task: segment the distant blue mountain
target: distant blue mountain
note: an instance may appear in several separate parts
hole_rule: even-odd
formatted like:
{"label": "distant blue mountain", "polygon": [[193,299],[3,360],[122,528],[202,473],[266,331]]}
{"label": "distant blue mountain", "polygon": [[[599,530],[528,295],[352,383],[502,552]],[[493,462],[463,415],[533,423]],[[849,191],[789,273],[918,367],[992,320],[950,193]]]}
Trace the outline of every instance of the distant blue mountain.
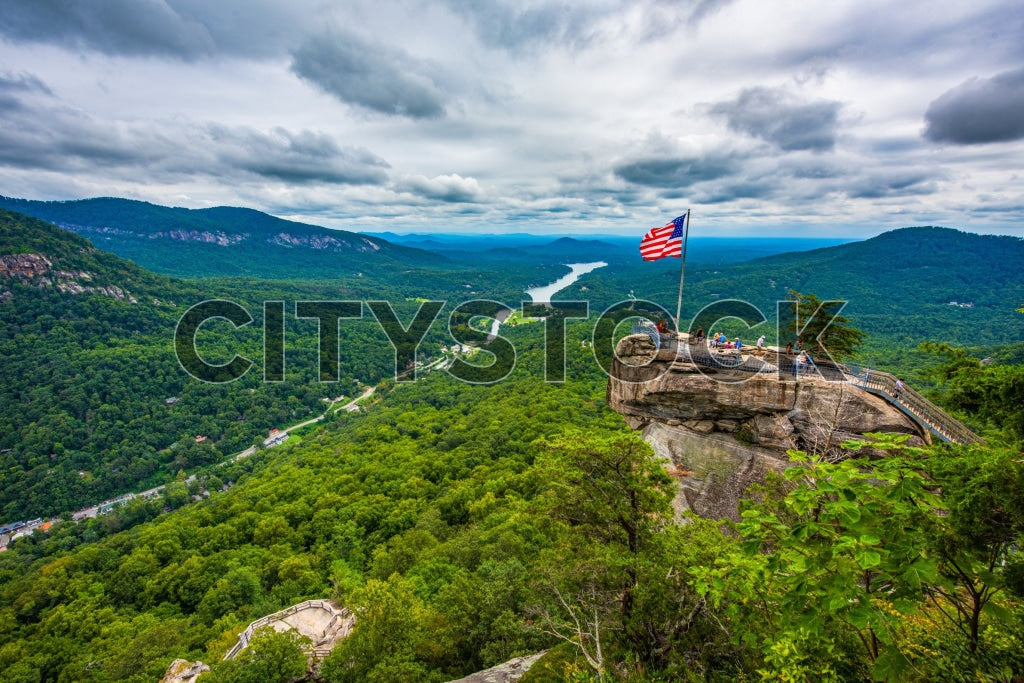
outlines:
{"label": "distant blue mountain", "polygon": [[[393,233],[369,233],[395,243],[430,251],[458,260],[470,257],[480,260],[539,260],[554,263],[568,263],[575,259],[591,260],[598,259],[614,262],[640,261],[639,250],[640,237],[602,236],[593,239],[578,235],[568,235],[551,237],[519,233],[510,235],[419,234],[411,235],[400,235]],[[782,253],[807,251],[834,246],[855,241],[847,238],[739,237],[690,237],[687,247],[687,260],[692,263],[719,264],[737,263]]]}

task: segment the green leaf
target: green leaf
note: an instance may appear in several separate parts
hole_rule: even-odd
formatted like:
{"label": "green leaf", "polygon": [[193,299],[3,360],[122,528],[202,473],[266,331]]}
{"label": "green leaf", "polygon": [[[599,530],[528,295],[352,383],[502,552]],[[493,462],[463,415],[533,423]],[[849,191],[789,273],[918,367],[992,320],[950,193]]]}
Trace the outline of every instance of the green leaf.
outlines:
{"label": "green leaf", "polygon": [[881,562],[881,555],[878,551],[864,549],[855,553],[855,559],[860,566],[865,569],[878,566]]}
{"label": "green leaf", "polygon": [[848,607],[849,601],[845,595],[834,595],[829,601],[829,611],[835,612]]}
{"label": "green leaf", "polygon": [[989,616],[1004,623],[1008,623],[1012,620],[1013,614],[1012,612],[996,602],[990,600],[984,607],[983,612]]}
{"label": "green leaf", "polygon": [[762,542],[760,538],[751,538],[740,543],[740,547],[743,552],[749,555],[752,555],[757,553],[761,550]]}
{"label": "green leaf", "polygon": [[856,604],[849,612],[847,617],[850,622],[855,628],[860,629],[866,628],[872,623],[872,619],[875,615],[875,611],[869,606],[862,604]]}
{"label": "green leaf", "polygon": [[855,504],[843,504],[838,513],[840,520],[847,525],[853,525],[861,519],[861,512],[860,507]]}

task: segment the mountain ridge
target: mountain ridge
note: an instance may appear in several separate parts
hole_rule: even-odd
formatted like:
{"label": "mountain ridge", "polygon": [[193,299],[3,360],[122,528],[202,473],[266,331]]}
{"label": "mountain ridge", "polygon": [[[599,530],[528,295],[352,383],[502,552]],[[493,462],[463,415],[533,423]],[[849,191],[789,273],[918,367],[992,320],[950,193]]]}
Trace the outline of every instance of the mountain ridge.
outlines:
{"label": "mountain ridge", "polygon": [[[0,521],[64,513],[110,497],[160,484],[181,470],[207,466],[264,439],[270,428],[322,413],[325,401],[347,392],[358,377],[372,384],[394,372],[394,355],[372,318],[340,325],[338,379],[335,383],[317,382],[316,325],[296,318],[286,345],[288,371],[281,382],[262,382],[258,370],[226,385],[190,381],[175,354],[175,329],[187,307],[220,296],[253,313],[255,325],[208,324],[195,337],[210,359],[236,354],[260,359],[262,302],[301,298],[319,300],[345,295],[362,298],[378,284],[357,293],[340,283],[205,280],[189,281],[151,272],[47,221],[0,209],[0,423],[0,471]],[[438,345],[425,338],[423,352]]]}
{"label": "mountain ridge", "polygon": [[15,281],[37,289],[51,287],[73,294],[96,292],[118,299],[134,300],[133,292],[139,294],[155,292],[167,287],[166,278],[151,273],[132,262],[96,248],[88,239],[42,220],[0,208],[0,298],[6,300],[14,297],[12,286]]}
{"label": "mountain ridge", "polygon": [[[443,266],[448,259],[436,253],[392,243],[377,237],[282,219],[250,208],[223,206],[200,209],[169,207],[137,200],[109,197],[74,200],[40,201],[0,196],[0,208],[29,215],[91,238],[96,245],[155,271],[180,276],[213,275],[261,275],[274,278],[307,275],[353,275],[372,266]],[[261,260],[256,273],[252,264]]]}

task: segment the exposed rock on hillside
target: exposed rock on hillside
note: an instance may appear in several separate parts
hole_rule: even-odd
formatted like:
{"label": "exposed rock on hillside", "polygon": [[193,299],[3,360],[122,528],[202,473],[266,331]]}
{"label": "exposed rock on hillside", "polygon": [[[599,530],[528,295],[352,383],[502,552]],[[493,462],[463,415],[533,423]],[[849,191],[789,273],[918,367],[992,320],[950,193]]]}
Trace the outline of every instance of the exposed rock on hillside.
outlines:
{"label": "exposed rock on hillside", "polygon": [[647,335],[633,335],[620,341],[607,390],[608,404],[644,435],[657,453],[673,464],[669,471],[680,481],[680,494],[676,502],[678,512],[689,508],[704,517],[737,517],[737,503],[749,485],[763,480],[767,472],[787,467],[786,449],[797,449],[837,458],[844,457],[840,444],[849,439],[865,439],[864,435],[873,432],[898,433],[924,437],[916,424],[891,405],[850,383],[784,376],[775,373],[747,374],[701,367],[678,359],[674,351],[658,349]]}
{"label": "exposed rock on hillside", "polygon": [[[79,270],[69,271],[57,270],[46,256],[36,253],[0,254],[0,281],[17,280],[23,284],[40,288],[54,285],[59,291],[74,294],[94,292],[120,300],[126,300],[136,304],[135,298],[129,293],[117,286],[96,286],[89,284],[94,274]],[[5,290],[4,294],[12,294]]]}
{"label": "exposed rock on hillside", "polygon": [[50,271],[52,264],[44,255],[32,253],[24,253],[20,254],[14,254],[0,255],[0,279],[7,279],[16,278],[24,282],[43,276]]}
{"label": "exposed rock on hillside", "polygon": [[328,249],[336,251],[352,250],[362,252],[373,252],[380,251],[381,247],[367,238],[339,239],[334,237],[315,234],[311,235],[303,234],[294,234],[282,232],[267,239],[268,242],[284,246],[300,246],[320,250]]}
{"label": "exposed rock on hillside", "polygon": [[520,679],[536,661],[540,659],[547,651],[543,651],[532,655],[515,658],[509,661],[491,668],[476,673],[449,683],[514,683]]}
{"label": "exposed rock on hillside", "polygon": [[159,683],[192,683],[203,673],[210,671],[210,667],[200,661],[192,662],[182,659],[175,659],[169,666],[165,674]]}

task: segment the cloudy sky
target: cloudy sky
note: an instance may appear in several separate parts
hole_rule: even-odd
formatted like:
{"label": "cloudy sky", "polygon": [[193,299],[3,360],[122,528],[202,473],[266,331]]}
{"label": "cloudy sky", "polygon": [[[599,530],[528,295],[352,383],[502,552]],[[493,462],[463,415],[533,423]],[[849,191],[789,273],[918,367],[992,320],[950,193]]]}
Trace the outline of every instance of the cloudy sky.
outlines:
{"label": "cloudy sky", "polygon": [[692,207],[692,234],[865,236],[907,225],[942,225],[975,231],[1024,235],[1024,11],[1019,0],[829,0],[607,0],[556,2],[545,0],[216,0],[0,0],[0,195],[43,199],[119,196],[194,208],[227,204],[253,207],[284,217],[355,231],[638,234]]}

